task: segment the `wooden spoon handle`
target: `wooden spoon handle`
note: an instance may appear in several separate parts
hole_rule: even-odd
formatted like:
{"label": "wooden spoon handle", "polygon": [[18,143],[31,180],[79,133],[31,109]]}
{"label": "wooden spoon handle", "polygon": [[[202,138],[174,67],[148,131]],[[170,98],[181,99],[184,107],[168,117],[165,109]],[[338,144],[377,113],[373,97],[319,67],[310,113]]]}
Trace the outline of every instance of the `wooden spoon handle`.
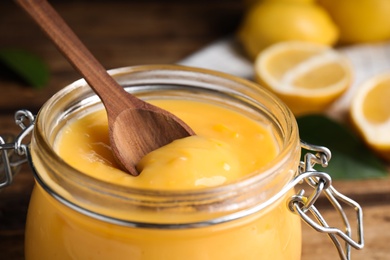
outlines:
{"label": "wooden spoon handle", "polygon": [[[125,100],[124,98],[126,91],[111,77],[100,63],[96,59],[79,39],[55,10],[46,0],[15,0],[41,27],[53,41],[57,47],[69,61],[84,77],[89,84],[99,96],[106,106],[110,106],[113,103],[118,103],[123,100],[128,108],[135,107],[131,105],[139,101],[141,101],[134,97],[134,103],[128,102],[129,96]],[[117,91],[113,91],[113,87],[117,88]]]}

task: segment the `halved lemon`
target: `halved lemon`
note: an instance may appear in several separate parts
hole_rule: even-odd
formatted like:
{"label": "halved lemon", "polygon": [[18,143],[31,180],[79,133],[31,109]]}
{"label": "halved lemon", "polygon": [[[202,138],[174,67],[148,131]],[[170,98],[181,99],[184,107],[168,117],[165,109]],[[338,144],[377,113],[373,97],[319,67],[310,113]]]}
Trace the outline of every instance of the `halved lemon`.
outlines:
{"label": "halved lemon", "polygon": [[288,41],[275,44],[263,50],[257,57],[255,61],[255,76],[257,81],[264,86],[268,88],[283,100],[290,108],[295,115],[321,112],[346,91],[351,84],[352,80],[352,69],[348,59],[331,47],[315,43],[303,42]]}
{"label": "halved lemon", "polygon": [[371,147],[386,159],[390,161],[390,72],[377,75],[367,80],[358,88],[356,93],[352,99],[350,110],[352,121],[367,143]]}

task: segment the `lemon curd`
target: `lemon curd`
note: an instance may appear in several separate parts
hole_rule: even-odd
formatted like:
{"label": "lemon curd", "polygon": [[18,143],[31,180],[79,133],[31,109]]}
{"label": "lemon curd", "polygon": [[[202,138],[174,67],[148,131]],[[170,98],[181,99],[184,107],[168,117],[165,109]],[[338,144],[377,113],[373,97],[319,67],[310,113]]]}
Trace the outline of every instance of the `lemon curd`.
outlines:
{"label": "lemon curd", "polygon": [[[285,203],[294,194],[293,190],[279,196],[275,196],[293,176],[299,155],[295,128],[284,131],[284,118],[277,114],[281,130],[276,130],[274,120],[263,116],[255,116],[254,110],[241,105],[216,101],[207,101],[209,94],[196,98],[154,98],[148,101],[172,112],[183,120],[195,131],[197,135],[177,140],[146,155],[137,166],[141,175],[134,177],[119,169],[110,150],[106,115],[100,106],[89,109],[62,109],[64,104],[55,100],[68,100],[67,95],[82,99],[76,87],[70,93],[58,94],[53,103],[45,106],[40,112],[31,146],[37,182],[31,198],[26,226],[25,255],[27,260],[64,259],[214,259],[246,259],[299,260],[301,253],[301,234],[299,217],[289,211]],[[67,115],[61,120],[51,115],[57,111],[72,111],[72,116]],[[42,144],[41,131],[47,133],[52,150]],[[188,93],[181,96],[191,96],[194,92]],[[53,125],[57,130],[51,131]],[[276,107],[273,112],[278,113]]]}
{"label": "lemon curd", "polygon": [[103,110],[88,115],[66,126],[57,147],[60,156],[68,163],[79,170],[94,177],[105,181],[138,188],[165,190],[191,189],[215,186],[228,183],[254,172],[269,163],[277,155],[277,147],[270,131],[264,126],[241,115],[232,111],[205,103],[174,100],[176,101],[162,101],[153,103],[170,111],[190,125],[197,135],[175,141],[145,156],[137,166],[140,175],[136,178],[118,169],[109,146],[108,131],[106,114]]}

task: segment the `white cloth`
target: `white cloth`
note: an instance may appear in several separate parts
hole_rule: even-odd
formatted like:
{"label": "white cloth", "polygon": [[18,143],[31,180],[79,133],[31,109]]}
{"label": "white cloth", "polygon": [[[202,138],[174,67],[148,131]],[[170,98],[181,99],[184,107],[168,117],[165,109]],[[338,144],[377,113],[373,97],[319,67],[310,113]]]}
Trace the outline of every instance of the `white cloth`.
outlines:
{"label": "white cloth", "polygon": [[[337,50],[344,54],[350,61],[352,65],[354,73],[354,80],[352,85],[345,94],[341,97],[328,109],[327,114],[337,120],[343,120],[348,112],[350,101],[357,87],[369,78],[377,74],[388,72],[390,73],[390,42],[382,42],[384,43],[351,45],[345,47],[337,48]],[[244,56],[240,51],[238,44],[233,37],[228,37],[217,41],[205,47],[179,62],[178,64],[215,70],[231,74],[236,76],[253,80],[254,76],[253,63]]]}

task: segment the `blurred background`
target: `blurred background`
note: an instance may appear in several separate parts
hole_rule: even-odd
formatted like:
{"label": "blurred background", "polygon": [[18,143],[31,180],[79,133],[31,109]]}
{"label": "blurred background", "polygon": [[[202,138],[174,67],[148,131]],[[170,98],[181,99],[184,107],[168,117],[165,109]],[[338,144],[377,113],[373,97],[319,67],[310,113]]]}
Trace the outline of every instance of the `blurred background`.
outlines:
{"label": "blurred background", "polygon": [[[175,1],[171,0],[157,1],[148,0],[144,1],[86,1],[56,1],[50,1],[71,27],[101,63],[108,69],[139,64],[172,63],[176,62],[216,39],[234,31],[242,15],[242,6],[240,1],[221,1],[216,0],[202,1]],[[50,78],[47,84],[39,91],[11,81],[1,85],[1,93],[8,93],[6,98],[0,100],[0,109],[4,108],[14,110],[22,107],[37,110],[50,96],[61,88],[80,77],[35,24],[13,1],[0,1],[0,48],[16,48],[26,50],[38,56],[47,64],[50,74]],[[2,81],[6,79],[3,74]]]}

